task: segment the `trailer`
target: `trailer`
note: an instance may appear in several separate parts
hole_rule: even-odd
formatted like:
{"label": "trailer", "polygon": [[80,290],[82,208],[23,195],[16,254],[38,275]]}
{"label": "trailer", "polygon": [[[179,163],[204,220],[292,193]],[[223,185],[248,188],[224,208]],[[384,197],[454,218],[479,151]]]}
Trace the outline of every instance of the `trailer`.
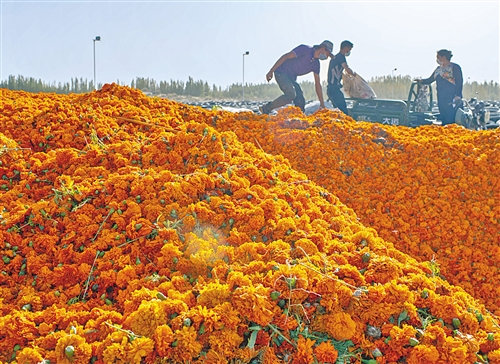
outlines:
{"label": "trailer", "polygon": [[[441,125],[440,115],[435,106],[432,86],[421,84],[417,82],[412,82],[408,95],[408,100],[377,99],[346,98],[348,113],[354,120],[378,123],[389,125],[415,127],[426,125]],[[467,101],[463,100],[456,107],[457,111],[455,123],[470,129],[480,130],[485,128],[485,121],[474,117],[473,109],[468,105]]]}

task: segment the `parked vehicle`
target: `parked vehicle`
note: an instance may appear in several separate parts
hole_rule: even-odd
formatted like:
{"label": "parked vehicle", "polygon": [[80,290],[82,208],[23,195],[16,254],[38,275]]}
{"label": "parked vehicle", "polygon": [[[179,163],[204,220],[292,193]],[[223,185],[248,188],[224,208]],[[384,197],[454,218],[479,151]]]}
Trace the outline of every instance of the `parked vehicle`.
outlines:
{"label": "parked vehicle", "polygon": [[498,101],[483,101],[476,98],[471,98],[468,102],[469,107],[472,109],[473,117],[472,124],[477,126],[481,129],[491,129],[500,127],[500,106]]}
{"label": "parked vehicle", "polygon": [[[350,116],[359,121],[363,121],[374,122],[391,125],[399,125],[412,127],[416,127],[424,125],[441,125],[440,115],[434,106],[434,101],[432,87],[431,85],[425,85],[413,82],[410,87],[407,100],[375,99],[368,99],[346,98],[348,106],[348,112]],[[456,119],[456,123],[470,129],[478,130],[485,129],[487,122],[484,110],[484,104],[476,109],[476,103],[473,108],[465,99],[455,106],[457,110]]]}

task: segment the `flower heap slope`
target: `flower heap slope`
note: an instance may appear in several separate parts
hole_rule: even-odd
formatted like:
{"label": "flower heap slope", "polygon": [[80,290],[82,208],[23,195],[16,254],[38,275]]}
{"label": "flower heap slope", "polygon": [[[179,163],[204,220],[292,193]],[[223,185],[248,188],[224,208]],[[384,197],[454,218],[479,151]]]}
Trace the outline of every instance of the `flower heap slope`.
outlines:
{"label": "flower heap slope", "polygon": [[500,129],[476,132],[455,125],[412,128],[357,122],[336,111],[323,111],[307,117],[297,109],[289,108],[263,122],[247,114],[235,114],[232,119],[226,118],[217,125],[222,130],[234,130],[240,140],[259,144],[266,152],[285,156],[294,168],[336,196],[355,211],[362,223],[373,228],[387,241],[394,243],[396,248],[421,261],[435,260],[441,265],[441,274],[452,283],[464,288],[496,314],[500,314],[500,175]]}
{"label": "flower heap slope", "polygon": [[[238,140],[240,130],[257,136],[249,125],[235,122],[234,132],[216,129],[234,121],[234,114],[197,108],[148,97],[133,89],[106,84],[102,90],[83,95],[32,94],[2,90],[0,149],[0,254],[0,362],[38,363],[44,360],[56,363],[327,363],[399,363],[500,363],[500,331],[495,316],[461,288],[441,279],[436,261],[417,262],[358,221],[357,215],[331,192],[308,180],[309,176],[296,171],[284,157],[264,152],[255,140],[250,143]],[[265,117],[246,115],[252,122],[266,124]]]}

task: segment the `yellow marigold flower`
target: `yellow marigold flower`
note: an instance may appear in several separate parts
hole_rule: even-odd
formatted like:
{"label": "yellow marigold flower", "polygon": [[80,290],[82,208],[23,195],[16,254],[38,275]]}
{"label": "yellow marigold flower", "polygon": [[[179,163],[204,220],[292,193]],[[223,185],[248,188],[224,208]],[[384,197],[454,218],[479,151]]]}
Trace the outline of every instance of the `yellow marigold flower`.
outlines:
{"label": "yellow marigold flower", "polygon": [[393,259],[389,257],[385,256],[377,256],[370,259],[366,273],[364,277],[367,283],[377,282],[383,284],[395,279],[402,274],[401,264],[399,264]]}
{"label": "yellow marigold flower", "polygon": [[199,296],[197,297],[197,301],[199,305],[204,305],[210,308],[215,307],[215,306],[224,302],[229,301],[231,293],[227,284],[222,284],[218,281],[208,283],[201,288]]}
{"label": "yellow marigold flower", "polygon": [[445,322],[451,322],[454,317],[459,317],[460,313],[460,307],[457,303],[454,296],[436,295],[433,299],[433,303],[432,312],[434,316],[442,318]]}
{"label": "yellow marigold flower", "polygon": [[288,235],[294,231],[296,227],[295,222],[295,220],[291,217],[287,217],[280,219],[277,224],[275,231],[276,236],[278,237],[282,237],[286,235]]}
{"label": "yellow marigold flower", "polygon": [[29,286],[24,288],[19,292],[18,297],[19,297],[18,302],[19,307],[24,307],[28,304],[30,306],[32,311],[37,311],[41,310],[43,306],[40,298],[37,293],[33,288],[34,287]]}
{"label": "yellow marigold flower", "polygon": [[351,339],[354,335],[356,331],[356,324],[349,314],[344,312],[338,312],[322,316],[325,328],[328,334],[338,341],[342,341]]}
{"label": "yellow marigold flower", "polygon": [[318,253],[318,247],[309,239],[304,238],[297,240],[295,243],[295,247],[298,252],[298,256],[311,256],[317,253]]}
{"label": "yellow marigold flower", "polygon": [[17,353],[16,357],[17,363],[22,364],[26,364],[39,363],[43,361],[44,359],[40,353],[40,349],[39,348],[35,348],[25,347]]}
{"label": "yellow marigold flower", "polygon": [[91,346],[87,343],[85,339],[79,335],[75,334],[70,334],[60,338],[57,342],[55,349],[58,364],[59,363],[68,364],[72,363],[79,364],[87,364],[92,356],[92,351]]}
{"label": "yellow marigold flower", "polygon": [[131,330],[136,334],[143,336],[152,337],[156,328],[166,322],[166,318],[163,301],[157,300],[152,300],[150,301],[143,301],[135,312],[133,312],[125,322],[130,323]]}
{"label": "yellow marigold flower", "polygon": [[228,274],[227,281],[230,290],[233,290],[238,287],[246,286],[251,285],[251,281],[249,277],[245,276],[242,272],[234,271],[233,271]]}
{"label": "yellow marigold flower", "polygon": [[389,342],[390,347],[403,347],[409,344],[408,343],[410,338],[415,337],[416,333],[416,329],[410,325],[402,324],[402,327],[394,326],[391,328],[390,333],[391,340]]}
{"label": "yellow marigold flower", "polygon": [[198,305],[190,310],[190,312],[186,315],[190,317],[197,328],[202,324],[204,328],[203,331],[209,333],[223,325],[220,314],[213,309],[208,309],[207,307]]}
{"label": "yellow marigold flower", "polygon": [[268,250],[270,255],[269,260],[272,260],[282,264],[285,264],[290,257],[290,253],[291,249],[290,244],[280,239],[278,239],[271,242],[268,246]]}
{"label": "yellow marigold flower", "polygon": [[186,363],[197,357],[200,353],[202,349],[202,345],[197,339],[197,332],[193,326],[188,327],[184,326],[183,328],[174,332],[174,342],[170,345],[173,346],[172,350],[168,353],[167,357],[173,360],[178,363]]}
{"label": "yellow marigold flower", "polygon": [[127,358],[126,347],[128,339],[124,337],[121,343],[113,343],[105,348],[103,352],[103,361],[106,363],[125,363]]}
{"label": "yellow marigold flower", "polygon": [[153,353],[154,347],[154,341],[149,338],[143,337],[134,338],[127,346],[126,351],[126,359],[128,363],[134,364],[138,364],[142,363],[142,359]]}
{"label": "yellow marigold flower", "polygon": [[233,306],[239,311],[241,315],[258,324],[264,326],[268,325],[271,321],[273,316],[273,305],[269,299],[269,289],[259,284],[255,286],[251,285],[236,288],[233,294]]}
{"label": "yellow marigold flower", "polygon": [[449,363],[464,363],[468,361],[468,352],[467,347],[463,345],[462,341],[449,336],[447,336],[439,351],[440,351],[441,355],[441,359],[442,359]]}

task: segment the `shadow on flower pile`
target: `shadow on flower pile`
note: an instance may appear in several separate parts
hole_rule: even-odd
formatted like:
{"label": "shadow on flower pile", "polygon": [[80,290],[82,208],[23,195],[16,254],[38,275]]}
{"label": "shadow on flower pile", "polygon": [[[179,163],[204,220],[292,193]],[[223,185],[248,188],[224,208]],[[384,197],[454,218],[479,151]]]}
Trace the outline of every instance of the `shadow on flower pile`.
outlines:
{"label": "shadow on flower pile", "polygon": [[[0,252],[0,362],[27,363],[482,363],[500,363],[500,329],[498,325],[498,269],[493,265],[499,254],[494,248],[498,233],[498,179],[485,161],[493,162],[493,152],[486,149],[499,139],[496,131],[470,132],[457,127],[406,129],[360,123],[333,111],[320,111],[309,117],[290,107],[271,117],[204,109],[146,96],[139,91],[113,84],[85,95],[32,94],[2,89],[0,148]],[[461,190],[454,190],[457,170],[464,173]],[[458,158],[464,149],[474,157],[464,160]],[[476,166],[484,175],[466,174]],[[443,182],[429,175],[431,167]],[[473,199],[474,206],[463,209]]]}

